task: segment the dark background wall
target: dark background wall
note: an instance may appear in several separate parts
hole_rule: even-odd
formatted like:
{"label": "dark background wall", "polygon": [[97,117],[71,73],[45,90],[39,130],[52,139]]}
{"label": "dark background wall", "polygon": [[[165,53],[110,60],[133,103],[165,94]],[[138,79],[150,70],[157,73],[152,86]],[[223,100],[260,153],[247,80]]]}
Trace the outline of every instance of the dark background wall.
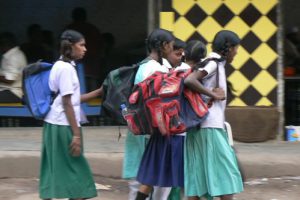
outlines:
{"label": "dark background wall", "polygon": [[112,32],[116,39],[116,47],[126,49],[134,49],[139,44],[143,43],[147,33],[147,0],[121,0],[113,2],[109,0],[53,0],[49,1],[37,0],[4,0],[0,2],[0,31],[10,31],[16,34],[20,43],[26,41],[26,30],[27,26],[33,23],[40,24],[45,29],[51,30],[57,38],[65,25],[71,23],[71,13],[72,9],[79,6],[86,8],[88,15],[88,21],[94,24],[103,32]]}
{"label": "dark background wall", "polygon": [[292,26],[298,26],[296,27],[300,28],[300,1],[294,0],[281,0],[282,8],[283,20],[285,29],[286,28],[288,28]]}

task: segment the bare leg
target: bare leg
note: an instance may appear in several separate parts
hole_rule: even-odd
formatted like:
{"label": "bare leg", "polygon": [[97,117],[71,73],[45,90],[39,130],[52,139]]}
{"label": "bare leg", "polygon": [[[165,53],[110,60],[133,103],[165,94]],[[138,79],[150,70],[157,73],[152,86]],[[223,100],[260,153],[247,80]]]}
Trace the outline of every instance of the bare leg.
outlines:
{"label": "bare leg", "polygon": [[141,185],[139,189],[140,192],[145,194],[149,195],[152,190],[152,186],[146,185]]}
{"label": "bare leg", "polygon": [[192,197],[188,197],[188,200],[200,200],[200,198],[196,196]]}
{"label": "bare leg", "polygon": [[70,198],[69,200],[84,200],[84,198],[80,198],[74,199]]}
{"label": "bare leg", "polygon": [[220,196],[220,198],[222,200],[232,200],[233,198],[233,194],[228,194],[230,195],[226,195]]}
{"label": "bare leg", "polygon": [[147,198],[151,192],[152,188],[152,186],[146,185],[141,185],[138,192],[135,200],[143,200],[147,199]]}

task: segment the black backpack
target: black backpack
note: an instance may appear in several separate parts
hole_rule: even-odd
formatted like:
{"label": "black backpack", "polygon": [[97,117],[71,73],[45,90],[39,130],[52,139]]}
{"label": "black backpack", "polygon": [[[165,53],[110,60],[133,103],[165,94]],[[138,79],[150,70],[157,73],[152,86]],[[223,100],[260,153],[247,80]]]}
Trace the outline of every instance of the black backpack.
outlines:
{"label": "black backpack", "polygon": [[114,120],[120,124],[126,125],[127,124],[122,115],[120,107],[122,104],[129,105],[128,100],[130,95],[131,95],[134,84],[135,77],[140,65],[150,60],[147,58],[141,62],[137,64],[133,64],[132,66],[127,66],[121,67],[110,72],[107,76],[102,85],[103,89],[102,103],[100,117],[108,117]]}

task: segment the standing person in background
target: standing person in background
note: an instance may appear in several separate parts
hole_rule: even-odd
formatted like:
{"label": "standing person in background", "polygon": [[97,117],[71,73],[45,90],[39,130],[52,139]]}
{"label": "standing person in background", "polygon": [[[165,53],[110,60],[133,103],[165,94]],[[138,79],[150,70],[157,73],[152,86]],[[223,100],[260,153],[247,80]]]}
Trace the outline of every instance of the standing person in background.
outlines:
{"label": "standing person in background", "polygon": [[293,68],[297,74],[300,74],[300,32],[298,27],[294,26],[292,27],[287,29],[287,31],[285,35],[284,46],[284,67],[289,68]]}
{"label": "standing person in background", "polygon": [[33,63],[38,61],[39,60],[48,61],[46,62],[51,62],[54,60],[49,59],[49,56],[47,50],[45,43],[44,45],[42,28],[39,24],[32,24],[28,26],[27,31],[27,35],[28,41],[20,45],[21,50],[25,53],[28,63]]}
{"label": "standing person in background", "polygon": [[61,198],[68,198],[74,200],[81,200],[96,197],[97,193],[90,168],[83,154],[83,145],[82,130],[80,124],[81,119],[80,106],[80,101],[86,101],[101,94],[101,89],[92,92],[81,97],[80,94],[80,86],[76,70],[75,61],[82,59],[86,51],[85,42],[83,35],[76,31],[70,30],[66,30],[61,34],[60,49],[61,57],[53,66],[50,73],[49,80],[49,86],[51,90],[58,93],[53,103],[49,112],[44,120],[40,174],[39,192],[42,199]]}
{"label": "standing person in background", "polygon": [[15,36],[9,32],[0,33],[0,53],[1,57],[0,70],[0,103],[20,103],[22,100],[22,70],[27,64],[26,58],[24,53],[20,49],[17,45]]}
{"label": "standing person in background", "polygon": [[95,89],[99,87],[99,84],[102,84],[100,78],[103,73],[105,69],[101,67],[102,58],[104,53],[102,40],[102,36],[100,30],[94,25],[88,22],[87,21],[87,13],[85,9],[81,7],[77,7],[72,10],[72,16],[73,22],[65,27],[69,29],[75,30],[81,33],[85,37],[86,41],[86,45],[88,50],[85,56],[82,61],[85,68],[85,72],[87,88],[90,91]]}
{"label": "standing person in background", "polygon": [[[212,105],[209,109],[209,115],[202,123],[200,129],[191,130],[187,134],[185,144],[185,159],[184,163],[185,173],[185,194],[189,200],[197,200],[206,195],[214,197],[220,197],[221,200],[233,200],[233,194],[243,191],[243,185],[241,176],[234,151],[228,141],[227,133],[224,128],[226,101],[226,92],[227,88],[226,81],[225,66],[226,62],[231,63],[236,55],[240,40],[234,32],[224,30],[217,33],[213,41],[212,46],[213,52],[209,54],[208,58],[215,58],[219,61],[209,61],[205,63],[203,67],[195,71],[185,79],[185,84],[196,91],[206,95],[213,99]],[[210,95],[204,93],[201,87],[200,80],[205,87],[212,91],[224,91],[224,99],[217,99]],[[218,74],[219,78],[216,77]]]}

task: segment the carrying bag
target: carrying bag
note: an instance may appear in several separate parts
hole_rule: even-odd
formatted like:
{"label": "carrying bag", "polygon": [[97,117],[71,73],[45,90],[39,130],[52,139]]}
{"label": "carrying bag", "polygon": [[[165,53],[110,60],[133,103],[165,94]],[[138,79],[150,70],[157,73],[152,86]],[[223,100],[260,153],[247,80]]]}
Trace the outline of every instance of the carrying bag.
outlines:
{"label": "carrying bag", "polygon": [[204,102],[201,94],[195,92],[184,86],[184,79],[194,70],[196,70],[205,66],[211,61],[217,62],[217,76],[216,74],[217,88],[219,80],[218,65],[224,59],[208,58],[198,64],[196,68],[193,69],[172,71],[168,73],[156,72],[134,87],[133,92],[130,96],[128,105],[127,114],[125,117],[129,130],[136,135],[145,134],[151,134],[158,132],[164,135],[168,135],[179,134],[194,128],[199,127],[208,114],[208,109],[207,102]]}
{"label": "carrying bag", "polygon": [[191,70],[184,71],[184,69],[167,73],[160,72],[156,72],[134,87],[133,92],[129,99],[128,114],[125,116],[129,130],[137,135],[144,134],[152,134],[157,131],[163,135],[170,135],[182,133],[192,128],[198,127],[208,114],[208,109],[206,105],[199,94],[184,87],[184,78],[191,73]]}
{"label": "carrying bag", "polygon": [[137,64],[133,64],[132,66],[127,66],[121,67],[110,72],[107,76],[102,85],[103,89],[102,103],[100,115],[102,117],[108,117],[114,120],[120,124],[126,125],[126,121],[125,121],[120,108],[121,105],[124,104],[128,107],[128,100],[134,86],[134,82],[137,71],[140,65],[148,61],[150,59],[146,59],[141,62]]}
{"label": "carrying bag", "polygon": [[58,95],[51,91],[48,84],[50,72],[52,68],[53,64],[51,63],[41,62],[37,62],[29,65],[23,69],[22,86],[24,96],[24,100],[25,104],[28,108],[34,118],[39,119],[44,119],[48,112],[49,112],[54,99]]}

